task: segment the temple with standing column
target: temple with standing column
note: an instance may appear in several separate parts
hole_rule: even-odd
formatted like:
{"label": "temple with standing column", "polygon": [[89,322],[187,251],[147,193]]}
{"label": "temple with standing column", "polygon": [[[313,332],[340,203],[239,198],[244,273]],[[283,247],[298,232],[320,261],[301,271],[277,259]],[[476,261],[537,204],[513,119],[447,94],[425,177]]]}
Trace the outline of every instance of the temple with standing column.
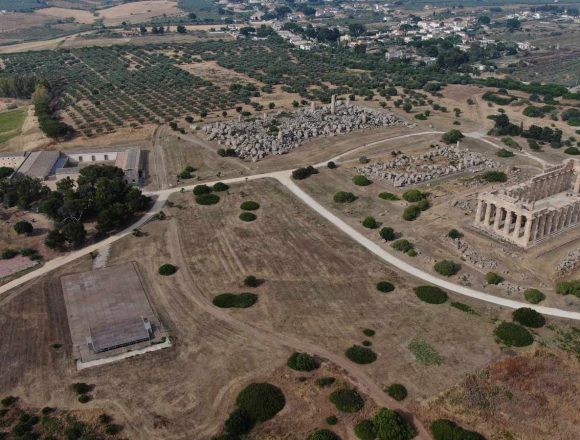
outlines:
{"label": "temple with standing column", "polygon": [[580,160],[570,159],[559,165],[550,167],[542,173],[523,183],[503,189],[478,194],[478,201],[474,223],[475,227],[495,237],[512,243],[520,247],[528,248],[564,231],[570,230],[580,224]]}

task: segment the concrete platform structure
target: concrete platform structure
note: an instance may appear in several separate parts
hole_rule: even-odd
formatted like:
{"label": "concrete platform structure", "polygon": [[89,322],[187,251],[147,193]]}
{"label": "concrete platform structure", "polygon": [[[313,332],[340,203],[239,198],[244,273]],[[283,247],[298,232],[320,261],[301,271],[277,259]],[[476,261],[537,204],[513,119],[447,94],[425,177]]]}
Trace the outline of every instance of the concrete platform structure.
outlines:
{"label": "concrete platform structure", "polygon": [[507,188],[479,194],[474,226],[497,238],[508,241],[521,247],[527,248],[545,240],[552,236],[580,225],[580,160],[570,159],[560,165],[549,168],[539,175],[523,183]]}
{"label": "concrete platform structure", "polygon": [[92,362],[111,357],[118,357],[126,352],[144,349],[166,341],[167,335],[152,308],[135,263],[131,262],[87,272],[62,276],[61,280],[75,357],[82,363]]}

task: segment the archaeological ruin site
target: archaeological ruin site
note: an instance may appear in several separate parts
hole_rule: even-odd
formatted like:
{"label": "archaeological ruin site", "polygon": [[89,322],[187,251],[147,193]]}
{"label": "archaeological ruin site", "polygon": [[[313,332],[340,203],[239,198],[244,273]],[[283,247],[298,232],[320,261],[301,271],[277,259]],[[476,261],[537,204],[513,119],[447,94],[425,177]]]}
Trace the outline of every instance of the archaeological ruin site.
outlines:
{"label": "archaeological ruin site", "polygon": [[489,192],[480,193],[474,222],[474,226],[498,239],[505,240],[524,248],[537,244],[554,235],[577,226],[580,222],[580,161],[571,159],[558,166],[550,167],[541,174],[523,183],[510,187]]}

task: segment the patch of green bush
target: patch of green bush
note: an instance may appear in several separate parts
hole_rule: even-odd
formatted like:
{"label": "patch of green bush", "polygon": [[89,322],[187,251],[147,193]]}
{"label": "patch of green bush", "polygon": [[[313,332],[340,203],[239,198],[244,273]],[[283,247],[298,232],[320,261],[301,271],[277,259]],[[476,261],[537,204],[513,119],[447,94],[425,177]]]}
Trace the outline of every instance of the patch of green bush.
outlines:
{"label": "patch of green bush", "polygon": [[385,281],[379,281],[376,286],[377,290],[383,293],[387,293],[392,291],[396,288],[395,287],[392,283]]}
{"label": "patch of green bush", "polygon": [[416,205],[421,211],[425,211],[431,207],[431,203],[427,199],[423,199],[416,203]]}
{"label": "patch of green bush", "polygon": [[362,225],[366,228],[372,229],[376,229],[379,226],[375,218],[370,216],[368,217],[367,217],[362,221]]}
{"label": "patch of green bush", "polygon": [[292,171],[292,177],[297,180],[302,180],[307,178],[314,174],[315,174],[319,173],[317,169],[311,166],[306,166],[308,167],[304,167],[298,168]]}
{"label": "patch of green bush", "polygon": [[337,167],[336,163],[332,161],[329,161],[327,165],[328,168],[331,169],[336,169]]}
{"label": "patch of green bush", "polygon": [[561,281],[556,284],[556,293],[563,295],[567,295],[571,294],[577,296],[575,297],[580,297],[580,280],[569,280],[567,281]]}
{"label": "patch of green bush", "polygon": [[502,283],[505,279],[500,275],[494,272],[488,272],[485,277],[488,284],[496,285]]}
{"label": "patch of green bush", "polygon": [[423,365],[428,366],[439,365],[443,363],[444,359],[434,347],[425,341],[418,338],[411,341],[408,346],[409,351],[414,355],[416,360]]}
{"label": "patch of green bush", "polygon": [[229,188],[230,187],[226,184],[222,182],[217,182],[217,183],[213,185],[212,190],[216,192],[220,192],[227,191]]}
{"label": "patch of green bush", "polygon": [[332,431],[327,429],[322,429],[316,431],[309,436],[307,440],[341,440],[339,436]]}
{"label": "patch of green bush", "polygon": [[537,289],[526,289],[524,293],[525,300],[532,304],[537,304],[544,300],[545,298],[545,294]]}
{"label": "patch of green bush", "polygon": [[441,275],[449,277],[456,274],[461,268],[461,266],[453,261],[449,260],[442,260],[434,264],[434,270]]}
{"label": "patch of green bush", "polygon": [[448,232],[447,236],[453,239],[457,239],[463,237],[463,234],[459,231],[456,229],[452,229]]}
{"label": "patch of green bush", "polygon": [[250,307],[256,303],[258,299],[258,296],[252,293],[245,292],[240,294],[226,293],[220,294],[213,298],[212,302],[216,307],[225,308],[246,308]]}
{"label": "patch of green bush", "polygon": [[400,198],[396,195],[392,193],[388,192],[382,192],[380,193],[379,193],[378,197],[384,200],[392,201],[396,201]]}
{"label": "patch of green bush", "polygon": [[395,239],[396,237],[394,229],[390,227],[384,227],[380,230],[379,234],[382,239],[386,241],[391,241]]}
{"label": "patch of green bush", "polygon": [[257,277],[253,275],[249,275],[244,279],[243,283],[246,287],[250,287],[255,288],[259,286],[260,285],[260,281]]}
{"label": "patch of green bush", "polygon": [[24,221],[19,221],[14,224],[14,229],[17,233],[18,234],[23,234],[30,235],[33,231],[33,226],[30,222]]}
{"label": "patch of green bush", "polygon": [[356,200],[356,196],[352,193],[351,192],[339,191],[334,195],[333,199],[335,203],[350,203]]}
{"label": "patch of green bush", "polygon": [[412,203],[417,202],[425,198],[422,192],[416,189],[411,189],[406,191],[405,191],[402,196],[403,199],[408,202]]}
{"label": "patch of green bush", "polygon": [[428,286],[419,286],[414,289],[416,296],[421,300],[430,304],[440,304],[444,303],[448,300],[448,296],[446,292],[438,287],[434,286],[426,285]]}
{"label": "patch of green bush", "polygon": [[337,390],[330,394],[330,401],[335,405],[338,410],[343,412],[352,413],[360,411],[364,406],[364,400],[356,390],[343,388]]}
{"label": "patch of green bush", "polygon": [[546,322],[544,316],[535,310],[527,307],[523,307],[515,310],[512,314],[512,319],[516,322],[530,328],[539,328],[544,326]]}
{"label": "patch of green bush", "polygon": [[402,252],[407,252],[412,249],[413,249],[414,245],[407,240],[405,239],[400,239],[395,241],[394,241],[391,246],[396,250]]}
{"label": "patch of green bush", "polygon": [[73,390],[73,391],[78,394],[85,394],[91,391],[92,387],[89,384],[85,383],[75,383],[71,386]]}
{"label": "patch of green bush", "polygon": [[356,424],[354,428],[354,432],[358,439],[363,440],[376,440],[376,429],[373,422],[370,420],[363,420]]}
{"label": "patch of green bush", "polygon": [[376,332],[372,329],[365,329],[364,328],[363,333],[365,336],[370,337],[374,336]]}
{"label": "patch of green bush", "polygon": [[450,305],[455,308],[466,313],[471,314],[476,314],[476,313],[473,308],[466,304],[458,302],[451,302]]}
{"label": "patch of green bush", "polygon": [[256,422],[247,411],[241,408],[236,408],[230,415],[224,424],[226,431],[231,434],[236,435],[243,435],[249,433],[254,427]]}
{"label": "patch of green bush", "polygon": [[4,398],[0,401],[1,405],[5,408],[11,407],[13,405],[18,401],[18,397],[16,397],[11,395]]}
{"label": "patch of green bush", "polygon": [[251,222],[257,219],[257,217],[254,213],[250,212],[243,212],[239,215],[239,219],[245,222]]}
{"label": "patch of green bush", "polygon": [[323,388],[328,387],[332,385],[337,381],[334,377],[320,377],[315,380],[315,383],[318,387]]}
{"label": "patch of green bush", "polygon": [[240,210],[241,209],[245,211],[253,211],[259,209],[260,207],[259,203],[249,200],[248,201],[244,201],[240,206]]}
{"label": "patch of green bush", "polygon": [[454,144],[464,138],[464,136],[461,131],[460,131],[456,129],[453,129],[442,135],[442,141],[447,144]]}
{"label": "patch of green bush", "polygon": [[406,388],[401,384],[391,384],[387,389],[387,394],[391,397],[398,401],[402,401],[406,398],[408,394]]}
{"label": "patch of green bush", "polygon": [[325,420],[327,424],[332,425],[336,425],[338,422],[338,418],[335,416],[334,415],[327,417]]}
{"label": "patch of green bush", "polygon": [[286,401],[281,389],[268,383],[251,383],[239,393],[236,400],[238,407],[246,411],[252,418],[258,422],[262,422],[271,419],[280,411],[284,408]]}
{"label": "patch of green bush", "polygon": [[570,146],[564,150],[564,153],[571,155],[580,155],[580,150],[579,148],[574,146]]}
{"label": "patch of green bush", "polygon": [[506,182],[507,180],[507,176],[504,172],[498,171],[487,171],[482,175],[482,179],[488,182]]}
{"label": "patch of green bush", "polygon": [[494,330],[494,334],[499,341],[509,346],[522,347],[527,346],[532,344],[534,340],[532,334],[525,328],[515,323],[503,322]]}
{"label": "patch of green bush", "polygon": [[287,366],[292,369],[298,371],[305,371],[307,372],[315,370],[318,366],[314,357],[306,353],[294,352],[289,358],[287,362]]}
{"label": "patch of green bush", "polygon": [[211,193],[211,188],[208,186],[204,184],[194,186],[193,193],[195,196],[199,196],[204,194],[208,194]]}
{"label": "patch of green bush", "polygon": [[355,185],[360,186],[367,186],[371,184],[372,182],[366,176],[362,175],[355,175],[352,179],[352,181]]}
{"label": "patch of green bush", "polygon": [[220,201],[220,197],[218,195],[209,193],[207,194],[203,194],[196,197],[196,203],[200,205],[212,205],[216,204]]}
{"label": "patch of green bush", "polygon": [[91,396],[87,394],[83,394],[78,397],[78,401],[83,404],[87,403],[91,400]]}
{"label": "patch of green bush", "polygon": [[510,158],[515,156],[515,155],[512,151],[502,148],[503,149],[499,149],[496,153],[497,156],[503,158]]}
{"label": "patch of green bush", "polygon": [[354,345],[346,350],[345,354],[347,358],[354,362],[358,364],[368,364],[373,362],[378,358],[375,352],[370,348],[357,345]]}
{"label": "patch of green bush", "polygon": [[404,209],[403,214],[402,216],[404,220],[408,221],[412,221],[416,219],[420,214],[421,213],[421,209],[419,206],[415,205],[410,205]]}
{"label": "patch of green bush", "polygon": [[18,255],[18,251],[11,249],[5,249],[0,255],[0,259],[7,260],[7,259],[11,259],[17,256]]}
{"label": "patch of green bush", "polygon": [[445,419],[440,419],[431,423],[430,428],[434,440],[486,440],[483,436],[476,432],[467,430],[459,426],[455,422]]}
{"label": "patch of green bush", "polygon": [[377,436],[379,440],[389,440],[393,439],[402,440],[409,440],[415,437],[416,433],[412,426],[401,417],[396,411],[386,408],[381,408],[375,416],[373,420]]}
{"label": "patch of green bush", "polygon": [[162,264],[164,265],[160,266],[158,271],[160,275],[167,276],[173,275],[176,272],[178,268],[175,266],[171,264]]}

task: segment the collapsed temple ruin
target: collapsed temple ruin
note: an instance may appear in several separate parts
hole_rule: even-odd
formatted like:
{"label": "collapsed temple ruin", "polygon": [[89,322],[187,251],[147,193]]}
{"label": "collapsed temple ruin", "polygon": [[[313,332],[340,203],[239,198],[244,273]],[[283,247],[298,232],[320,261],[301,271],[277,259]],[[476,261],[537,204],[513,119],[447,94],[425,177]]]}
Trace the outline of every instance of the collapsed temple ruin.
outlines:
{"label": "collapsed temple ruin", "polygon": [[570,159],[562,164],[548,168],[541,174],[523,183],[503,189],[479,194],[474,226],[494,236],[525,248],[532,246],[551,236],[579,225],[580,221],[580,160]]}
{"label": "collapsed temple ruin", "polygon": [[403,120],[397,116],[385,110],[376,110],[349,104],[350,101],[337,101],[333,94],[331,104],[316,108],[313,102],[310,108],[303,108],[289,114],[281,112],[273,116],[264,114],[263,118],[258,118],[251,120],[242,120],[230,122],[218,122],[206,125],[203,129],[209,140],[216,141],[227,148],[233,149],[240,158],[255,161],[259,160],[269,155],[281,155],[287,153],[309,139],[325,136],[334,136],[347,134],[355,130],[378,128],[404,124]]}

